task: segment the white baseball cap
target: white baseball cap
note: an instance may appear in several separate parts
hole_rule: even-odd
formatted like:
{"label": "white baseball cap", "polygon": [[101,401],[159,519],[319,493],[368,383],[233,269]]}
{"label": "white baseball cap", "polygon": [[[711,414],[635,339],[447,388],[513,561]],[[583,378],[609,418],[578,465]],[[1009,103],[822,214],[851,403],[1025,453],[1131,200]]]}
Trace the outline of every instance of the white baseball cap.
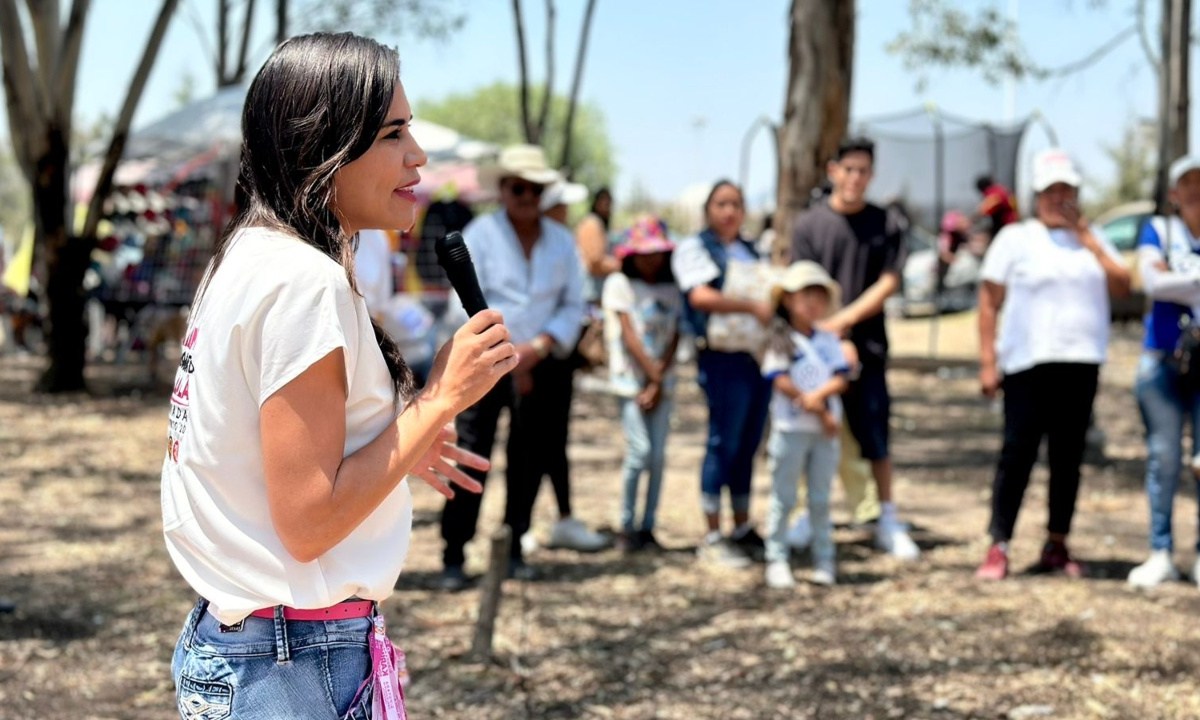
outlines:
{"label": "white baseball cap", "polygon": [[572,205],[586,200],[588,196],[588,191],[585,185],[564,181],[560,181],[547,186],[543,192],[539,205],[540,210],[544,212],[558,205]]}
{"label": "white baseball cap", "polygon": [[1082,178],[1070,156],[1064,150],[1057,148],[1052,148],[1038,153],[1033,159],[1033,173],[1032,188],[1035,193],[1040,193],[1056,183],[1063,183],[1076,188],[1081,186]]}
{"label": "white baseball cap", "polygon": [[1170,187],[1176,186],[1181,178],[1190,171],[1200,169],[1200,156],[1194,155],[1186,155],[1175,160],[1170,166],[1168,172],[1168,183]]}

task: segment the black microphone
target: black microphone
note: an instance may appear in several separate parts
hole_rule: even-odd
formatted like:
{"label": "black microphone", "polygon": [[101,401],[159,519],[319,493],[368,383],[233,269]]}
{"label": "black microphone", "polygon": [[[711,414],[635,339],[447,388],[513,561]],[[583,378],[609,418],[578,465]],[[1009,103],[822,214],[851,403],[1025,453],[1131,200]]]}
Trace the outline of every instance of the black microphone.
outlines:
{"label": "black microphone", "polygon": [[473,316],[488,307],[480,287],[473,263],[468,248],[462,235],[455,231],[435,241],[435,250],[438,262],[445,272],[451,285],[457,293],[467,314]]}

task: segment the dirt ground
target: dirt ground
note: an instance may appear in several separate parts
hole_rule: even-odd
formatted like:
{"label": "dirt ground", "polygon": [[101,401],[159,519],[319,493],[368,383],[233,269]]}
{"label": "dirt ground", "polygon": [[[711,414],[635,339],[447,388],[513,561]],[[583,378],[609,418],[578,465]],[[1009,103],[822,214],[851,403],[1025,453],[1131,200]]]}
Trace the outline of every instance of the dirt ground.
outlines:
{"label": "dirt ground", "polygon": [[[767,592],[759,567],[739,572],[698,565],[693,550],[702,529],[696,490],[706,413],[691,381],[685,382],[673,428],[660,519],[660,538],[671,551],[651,557],[540,551],[530,557],[548,579],[507,584],[497,627],[495,663],[466,661],[478,601],[476,590],[450,596],[434,589],[440,554],[437,524],[439,495],[418,487],[413,547],[395,594],[386,604],[391,634],[407,651],[413,676],[409,711],[418,718],[1200,718],[1195,679],[1200,666],[1200,590],[1182,581],[1144,594],[1127,589],[1123,577],[1144,554],[1146,528],[1141,427],[1130,389],[1137,350],[1137,328],[1127,326],[1113,341],[1114,360],[1105,370],[1096,419],[1108,435],[1109,464],[1086,467],[1072,547],[1089,562],[1094,577],[1081,581],[1021,574],[1002,584],[979,584],[970,575],[983,553],[991,472],[999,442],[999,413],[978,397],[971,370],[893,370],[895,452],[903,513],[913,522],[925,557],[904,565],[872,551],[867,532],[842,526],[837,532],[841,584],[828,590],[802,584],[793,592]],[[28,394],[38,362],[12,356],[0,359],[0,594],[18,603],[17,612],[0,616],[0,718],[115,718],[137,720],[175,717],[168,659],[193,597],[169,562],[161,537],[158,484],[168,395],[136,368],[93,367],[90,397],[48,398]],[[582,391],[573,409],[572,448],[576,513],[594,528],[615,525],[622,443],[612,399]],[[1045,474],[1039,468],[1018,529],[1013,561],[1021,568],[1035,560],[1045,520]],[[1192,489],[1178,502],[1180,562],[1190,568],[1197,513]],[[486,497],[481,536],[497,526],[503,507],[503,481],[497,476]],[[545,487],[535,515],[542,533],[554,518],[552,495]],[[754,516],[765,513],[768,482],[761,462],[755,484]],[[482,572],[485,549],[479,541],[470,546],[469,570]],[[802,577],[809,561],[796,559]]]}

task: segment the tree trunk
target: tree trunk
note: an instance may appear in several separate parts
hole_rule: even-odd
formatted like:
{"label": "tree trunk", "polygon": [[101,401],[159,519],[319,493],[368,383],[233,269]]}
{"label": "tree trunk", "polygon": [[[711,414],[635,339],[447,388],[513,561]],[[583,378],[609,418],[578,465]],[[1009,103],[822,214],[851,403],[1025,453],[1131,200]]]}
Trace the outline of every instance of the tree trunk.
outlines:
{"label": "tree trunk", "polygon": [[1191,0],[1162,0],[1162,17],[1160,26],[1161,60],[1159,71],[1159,163],[1155,186],[1155,200],[1160,212],[1167,213],[1168,171],[1171,163],[1188,152],[1189,130],[1189,75],[1190,49],[1189,36]]}
{"label": "tree trunk", "polygon": [[824,176],[824,164],[832,157],[848,129],[855,29],[855,2],[839,0],[793,0],[790,13],[789,76],[782,125],[778,131],[779,167],[776,216],[777,248],[790,248],[790,231],[795,215],[804,208],[812,191]]}
{"label": "tree trunk", "polygon": [[563,135],[563,146],[560,161],[560,167],[567,168],[569,172],[574,170],[571,154],[573,142],[573,128],[589,38],[592,21],[596,0],[588,0],[582,25],[572,83],[568,103],[567,115]]}
{"label": "tree trunk", "polygon": [[33,212],[39,236],[43,241],[47,283],[45,289],[49,324],[47,332],[49,364],[38,383],[38,390],[46,392],[71,392],[85,390],[84,367],[86,332],[84,317],[85,294],[82,287],[84,274],[90,258],[91,243],[73,236],[67,222],[67,183],[69,148],[66,129],[50,125],[45,132],[49,150],[36,160],[36,177],[33,189]]}

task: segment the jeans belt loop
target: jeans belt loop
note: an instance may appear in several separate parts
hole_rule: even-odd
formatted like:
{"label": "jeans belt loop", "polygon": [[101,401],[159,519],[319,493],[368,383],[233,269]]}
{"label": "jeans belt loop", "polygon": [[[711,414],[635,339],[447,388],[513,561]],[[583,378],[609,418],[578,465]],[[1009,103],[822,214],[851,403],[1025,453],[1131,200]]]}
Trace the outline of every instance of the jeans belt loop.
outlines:
{"label": "jeans belt loop", "polygon": [[276,658],[277,664],[290,664],[290,651],[287,630],[287,622],[284,617],[284,609],[282,605],[278,605],[274,607],[274,616],[273,621],[274,625],[276,648]]}

